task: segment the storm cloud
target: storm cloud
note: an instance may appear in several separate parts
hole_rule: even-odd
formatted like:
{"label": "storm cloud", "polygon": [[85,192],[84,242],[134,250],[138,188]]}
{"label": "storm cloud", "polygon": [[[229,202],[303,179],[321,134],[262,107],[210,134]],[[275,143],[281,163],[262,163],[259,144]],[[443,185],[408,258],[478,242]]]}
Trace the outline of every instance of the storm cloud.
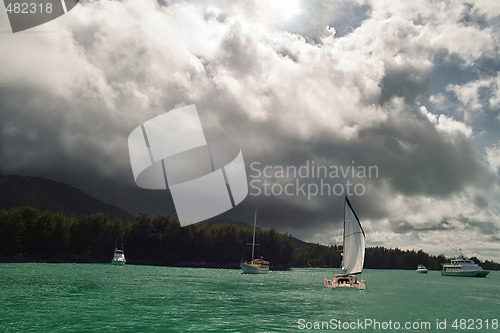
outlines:
{"label": "storm cloud", "polygon": [[[227,139],[241,146],[247,167],[256,160],[262,166],[300,166],[309,161],[328,166],[377,166],[376,178],[347,179],[363,185],[367,192],[351,200],[364,224],[368,244],[414,248],[452,255],[459,246],[469,255],[498,260],[500,232],[498,174],[500,163],[500,99],[499,78],[500,7],[493,0],[467,3],[422,0],[402,3],[387,1],[291,1],[271,6],[266,0],[237,3],[223,1],[161,2],[155,1],[101,1],[83,2],[65,16],[24,33],[10,34],[6,14],[0,14],[0,67],[0,173],[39,176],[67,182],[98,198],[117,205],[135,214],[142,212],[173,215],[175,211],[168,193],[138,189],[133,182],[127,147],[127,136],[136,126],[157,115],[184,105],[196,104],[208,139]],[[259,225],[275,227],[305,240],[332,244],[342,217],[342,196],[322,195],[309,199],[299,195],[250,196],[239,206],[218,219],[250,220],[253,209],[259,208]],[[277,184],[286,180],[270,179]]]}

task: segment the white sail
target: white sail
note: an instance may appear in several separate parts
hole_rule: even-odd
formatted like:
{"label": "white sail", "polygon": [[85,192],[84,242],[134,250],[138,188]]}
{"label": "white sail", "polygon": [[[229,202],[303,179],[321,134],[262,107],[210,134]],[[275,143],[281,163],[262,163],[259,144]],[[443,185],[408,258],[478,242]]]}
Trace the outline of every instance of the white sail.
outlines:
{"label": "white sail", "polygon": [[363,268],[365,253],[365,235],[358,218],[351,205],[347,197],[345,198],[344,225],[344,238],[343,261],[343,271],[348,275],[360,274]]}

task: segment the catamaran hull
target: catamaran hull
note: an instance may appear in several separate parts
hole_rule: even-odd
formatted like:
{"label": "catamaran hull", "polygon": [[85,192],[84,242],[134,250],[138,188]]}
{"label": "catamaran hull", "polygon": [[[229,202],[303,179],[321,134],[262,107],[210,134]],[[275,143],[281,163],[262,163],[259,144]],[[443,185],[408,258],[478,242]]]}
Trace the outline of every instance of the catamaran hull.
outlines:
{"label": "catamaran hull", "polygon": [[355,288],[359,290],[367,290],[366,283],[365,281],[354,284],[325,284],[324,287],[329,288],[333,288],[331,289],[338,288]]}
{"label": "catamaran hull", "polygon": [[242,263],[241,265],[240,263],[240,267],[243,273],[248,274],[266,274],[269,272],[269,268],[256,267],[249,264]]}
{"label": "catamaran hull", "polygon": [[487,271],[472,271],[452,272],[446,272],[442,271],[441,274],[443,276],[450,276],[469,277],[485,277],[491,272]]}
{"label": "catamaran hull", "polygon": [[364,282],[362,283],[350,285],[336,285],[324,286],[327,288],[355,288],[359,290],[366,290],[366,283]]}
{"label": "catamaran hull", "polygon": [[366,290],[367,288],[366,283],[364,280],[360,281],[358,281],[356,277],[351,275],[336,275],[330,280],[329,280],[325,278],[324,281],[324,287],[329,288],[355,288],[359,290]]}

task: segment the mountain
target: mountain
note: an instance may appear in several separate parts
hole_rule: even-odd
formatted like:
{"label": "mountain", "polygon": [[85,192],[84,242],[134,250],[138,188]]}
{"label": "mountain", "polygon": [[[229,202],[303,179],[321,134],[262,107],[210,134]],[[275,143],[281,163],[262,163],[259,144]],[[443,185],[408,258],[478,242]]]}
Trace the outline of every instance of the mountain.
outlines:
{"label": "mountain", "polygon": [[[209,220],[201,222],[197,223],[200,225],[204,225],[211,226],[219,224],[226,224],[233,225],[237,227],[241,227],[245,228],[246,227],[253,228],[253,223],[251,222],[243,222],[239,221],[239,222],[234,221],[222,220]],[[307,247],[312,245],[316,245],[321,246],[318,244],[312,243],[301,240],[297,238],[292,235],[291,238],[293,245],[297,248],[302,248]],[[265,228],[262,230],[266,230]]]}
{"label": "mountain", "polygon": [[129,213],[122,209],[97,199],[74,187],[65,183],[34,177],[14,176],[0,176],[0,209],[6,209],[19,206],[30,206],[45,210],[49,210],[57,212],[61,212],[67,215],[78,217],[92,214],[100,212],[111,218],[120,218],[126,220],[131,220],[135,218]]}

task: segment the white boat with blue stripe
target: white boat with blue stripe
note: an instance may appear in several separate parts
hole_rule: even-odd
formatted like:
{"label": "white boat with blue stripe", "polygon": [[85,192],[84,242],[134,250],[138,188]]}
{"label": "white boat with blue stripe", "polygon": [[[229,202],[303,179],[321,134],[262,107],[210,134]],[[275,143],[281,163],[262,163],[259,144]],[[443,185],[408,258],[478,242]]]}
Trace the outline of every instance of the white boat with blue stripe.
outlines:
{"label": "white boat with blue stripe", "polygon": [[480,266],[473,261],[464,257],[461,249],[459,249],[459,254],[458,258],[451,260],[451,263],[445,264],[441,264],[442,268],[441,275],[446,276],[473,277],[486,277],[490,272],[485,270]]}

